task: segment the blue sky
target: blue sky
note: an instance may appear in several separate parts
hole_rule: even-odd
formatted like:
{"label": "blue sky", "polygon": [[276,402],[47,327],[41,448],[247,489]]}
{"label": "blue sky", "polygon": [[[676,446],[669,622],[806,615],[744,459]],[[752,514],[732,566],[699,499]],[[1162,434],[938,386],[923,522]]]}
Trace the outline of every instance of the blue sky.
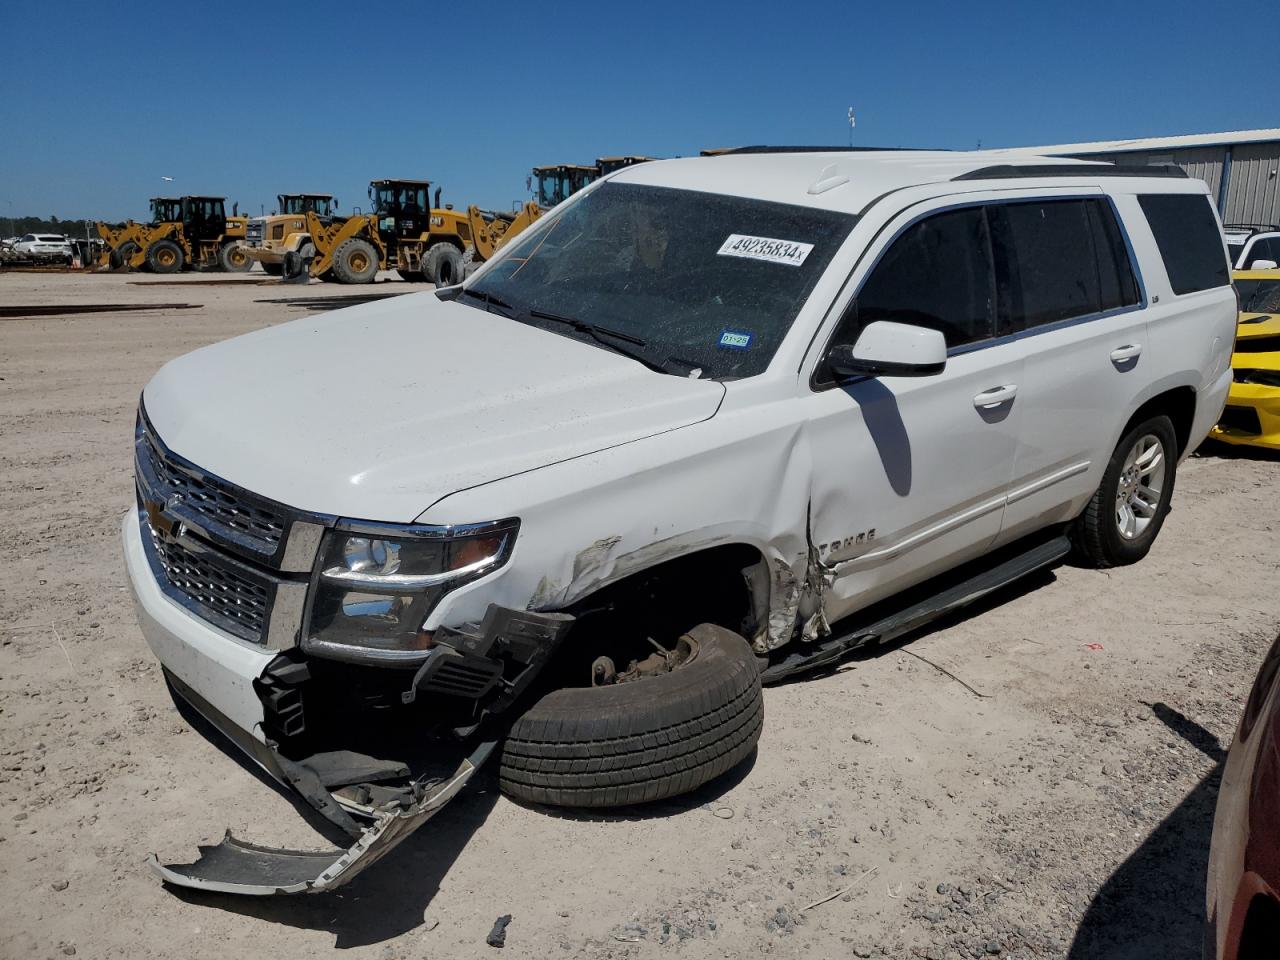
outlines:
{"label": "blue sky", "polygon": [[1253,36],[1274,46],[1278,24],[1274,0],[1235,0],[1219,14],[1203,2],[1163,0],[1158,5],[1108,2],[775,2],[518,4],[505,2],[297,3],[6,2],[0,5],[0,215],[141,217],[149,196],[168,192],[224,195],[255,214],[280,191],[323,191],[364,207],[368,180],[388,176],[427,178],[442,184],[446,201],[504,207],[525,197],[525,177],[533,164],[590,161],[607,154],[690,155],[704,147],[752,143],[846,143],[848,107],[856,109],[858,144],[974,148],[1240,129],[1280,125],[1280,106],[1241,80],[1241,53]]}

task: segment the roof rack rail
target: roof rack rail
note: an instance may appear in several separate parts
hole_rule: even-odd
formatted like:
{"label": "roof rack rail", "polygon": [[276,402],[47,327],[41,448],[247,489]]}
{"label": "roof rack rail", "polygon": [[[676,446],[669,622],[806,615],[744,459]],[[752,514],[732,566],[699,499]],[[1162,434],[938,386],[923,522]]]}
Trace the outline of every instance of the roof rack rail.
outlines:
{"label": "roof rack rail", "polygon": [[1034,164],[1020,165],[1004,164],[980,168],[954,177],[953,181],[1047,177],[1145,177],[1186,178],[1187,174],[1182,168],[1171,164],[1147,165],[1093,164]]}
{"label": "roof rack rail", "polygon": [[854,152],[917,151],[935,149],[933,148],[874,146],[857,146],[785,145],[781,146],[767,145],[752,145],[739,147],[706,149],[699,152],[703,156],[710,156],[740,154],[801,153]]}
{"label": "roof rack rail", "polygon": [[1232,222],[1228,222],[1223,224],[1224,229],[1250,230],[1256,232],[1263,232],[1280,231],[1280,225],[1259,223]]}

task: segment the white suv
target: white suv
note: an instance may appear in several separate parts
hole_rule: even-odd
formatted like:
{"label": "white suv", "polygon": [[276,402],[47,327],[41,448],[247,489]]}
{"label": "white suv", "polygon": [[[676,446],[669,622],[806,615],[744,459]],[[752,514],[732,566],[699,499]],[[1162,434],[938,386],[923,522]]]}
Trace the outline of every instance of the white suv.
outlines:
{"label": "white suv", "polygon": [[1224,407],[1237,312],[1222,233],[1205,186],[1176,170],[960,153],[754,150],[643,164],[603,178],[559,206],[461,286],[381,301],[249,334],[169,362],[144,390],[136,435],[138,506],[123,519],[124,550],[142,629],[176,692],[359,842],[328,860],[265,852],[228,838],[209,862],[158,868],[173,883],[252,892],[328,889],[346,880],[436,811],[497,748],[503,789],[526,802],[595,806],[650,801],[696,787],[751,752],[763,721],[760,684],[831,663],[851,649],[890,639],[1071,552],[1092,566],[1132,563],[1148,552],[1170,506],[1176,466],[1204,437]]}
{"label": "white suv", "polygon": [[20,238],[13,246],[17,253],[36,259],[56,259],[70,261],[73,253],[71,246],[66,237],[61,235],[27,234]]}

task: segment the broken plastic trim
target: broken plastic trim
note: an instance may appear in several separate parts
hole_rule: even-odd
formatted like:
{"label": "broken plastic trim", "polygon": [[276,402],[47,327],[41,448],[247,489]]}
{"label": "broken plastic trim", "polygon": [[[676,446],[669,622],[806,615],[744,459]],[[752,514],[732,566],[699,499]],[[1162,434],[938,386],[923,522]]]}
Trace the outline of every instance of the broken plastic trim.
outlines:
{"label": "broken plastic trim", "polygon": [[150,868],[166,883],[189,888],[253,896],[324,892],[344,885],[396,847],[454,798],[491,754],[497,741],[490,740],[480,744],[449,778],[429,784],[422,780],[413,785],[423,789],[422,798],[408,807],[377,811],[373,824],[365,828],[357,841],[349,849],[311,852],[264,847],[240,841],[228,832],[217,846],[201,845],[199,858],[193,863],[162,865],[153,853],[149,861]]}

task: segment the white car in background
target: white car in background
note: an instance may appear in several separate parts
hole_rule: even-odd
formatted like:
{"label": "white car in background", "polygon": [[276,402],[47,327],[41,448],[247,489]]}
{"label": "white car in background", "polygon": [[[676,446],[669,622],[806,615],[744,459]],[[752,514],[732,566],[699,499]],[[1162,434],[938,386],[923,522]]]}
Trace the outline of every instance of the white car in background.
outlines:
{"label": "white car in background", "polygon": [[73,253],[71,245],[65,236],[49,234],[25,234],[14,245],[14,249],[19,254],[38,259],[61,259],[70,260]]}

